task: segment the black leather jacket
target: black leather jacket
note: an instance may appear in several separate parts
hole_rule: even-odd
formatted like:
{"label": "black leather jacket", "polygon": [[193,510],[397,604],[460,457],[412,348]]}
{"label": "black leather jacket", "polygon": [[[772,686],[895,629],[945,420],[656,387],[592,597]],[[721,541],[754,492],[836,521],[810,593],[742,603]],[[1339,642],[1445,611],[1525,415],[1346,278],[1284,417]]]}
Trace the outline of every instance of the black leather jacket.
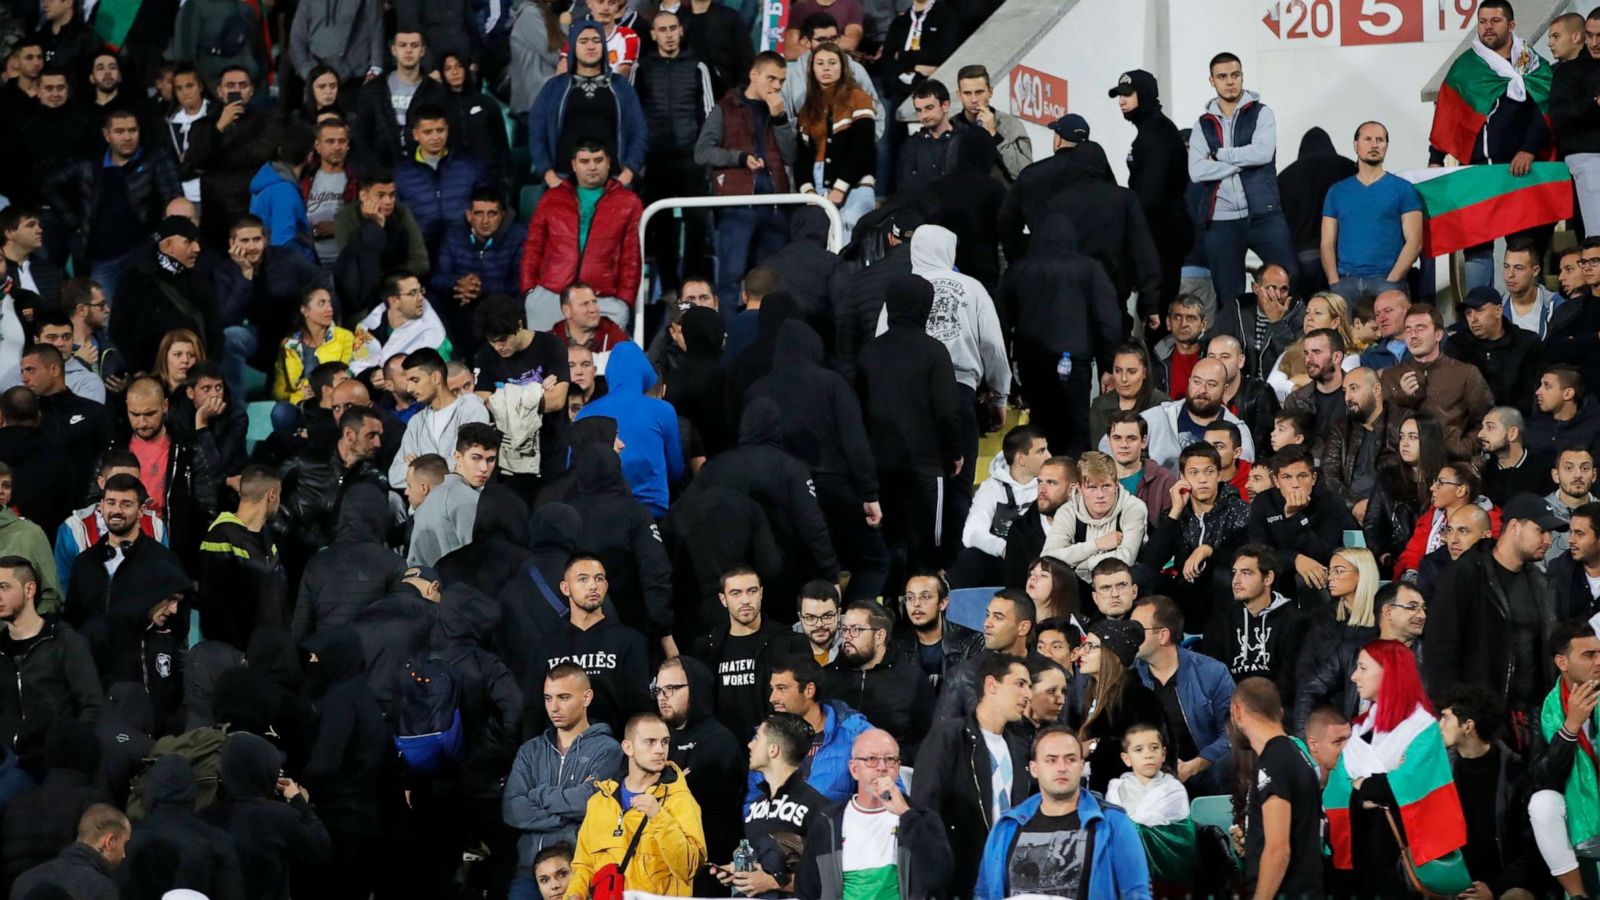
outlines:
{"label": "black leather jacket", "polygon": [[[962,663],[984,649],[983,634],[946,620],[942,624],[941,646],[943,653],[943,665],[936,688],[941,691],[948,686],[947,680]],[[908,661],[918,665],[919,644],[913,629],[905,623],[891,635],[888,656],[898,662]]]}
{"label": "black leather jacket", "polygon": [[372,482],[387,490],[384,476],[370,460],[360,460],[353,466],[346,468],[336,450],[324,457],[295,456],[283,466],[280,510],[274,524],[281,541],[291,541],[310,550],[320,549],[333,542],[336,520],[336,509],[346,483],[354,479]]}
{"label": "black leather jacket", "polygon": [[1350,678],[1361,648],[1379,634],[1376,626],[1360,627],[1337,621],[1335,617],[1336,605],[1329,605],[1315,611],[1300,656],[1296,678],[1297,686],[1292,719],[1293,733],[1303,735],[1307,718],[1316,707],[1326,704],[1333,706],[1349,718],[1357,712],[1358,694]]}

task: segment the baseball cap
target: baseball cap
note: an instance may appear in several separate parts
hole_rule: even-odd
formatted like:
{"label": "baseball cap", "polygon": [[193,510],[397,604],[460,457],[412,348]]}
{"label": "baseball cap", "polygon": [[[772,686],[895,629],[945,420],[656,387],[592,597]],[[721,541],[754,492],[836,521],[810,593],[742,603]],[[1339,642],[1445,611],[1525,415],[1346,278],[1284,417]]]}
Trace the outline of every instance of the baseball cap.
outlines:
{"label": "baseball cap", "polygon": [[1059,118],[1048,127],[1065,140],[1076,142],[1080,142],[1088,140],[1090,136],[1090,129],[1088,123],[1082,116],[1075,114],[1069,114]]}
{"label": "baseball cap", "polygon": [[1144,70],[1131,70],[1120,74],[1116,86],[1108,91],[1108,97],[1128,96],[1134,94],[1138,94],[1143,102],[1151,102],[1157,100],[1159,96],[1157,82],[1152,74]]}
{"label": "baseball cap", "polygon": [[1494,288],[1480,285],[1469,290],[1460,303],[1464,308],[1480,308],[1491,304],[1499,306],[1502,302],[1502,298]]}
{"label": "baseball cap", "polygon": [[1569,527],[1569,523],[1559,518],[1550,508],[1547,502],[1534,494],[1525,493],[1512,496],[1502,507],[1502,520],[1508,522],[1515,519],[1530,521],[1547,531],[1566,531]]}

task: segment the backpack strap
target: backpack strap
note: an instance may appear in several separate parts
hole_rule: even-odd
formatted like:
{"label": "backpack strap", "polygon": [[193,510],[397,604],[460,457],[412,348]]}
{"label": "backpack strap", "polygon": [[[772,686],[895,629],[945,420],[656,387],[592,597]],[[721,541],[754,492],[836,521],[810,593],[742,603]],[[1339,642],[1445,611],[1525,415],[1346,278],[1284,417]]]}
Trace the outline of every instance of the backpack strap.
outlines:
{"label": "backpack strap", "polygon": [[528,574],[546,601],[559,616],[569,615],[570,607],[556,593],[551,587],[538,568],[536,564],[530,563],[527,567]]}
{"label": "backpack strap", "polygon": [[619,873],[625,875],[627,867],[636,851],[643,832],[648,825],[649,817],[644,817],[632,837],[618,866]]}
{"label": "backpack strap", "polygon": [[1001,484],[1006,496],[1006,505],[1013,507],[1017,506],[1013,490],[1009,484],[1002,481]]}
{"label": "backpack strap", "polygon": [[1075,539],[1074,543],[1082,543],[1087,540],[1088,530],[1088,525],[1084,520],[1076,519],[1075,535]]}

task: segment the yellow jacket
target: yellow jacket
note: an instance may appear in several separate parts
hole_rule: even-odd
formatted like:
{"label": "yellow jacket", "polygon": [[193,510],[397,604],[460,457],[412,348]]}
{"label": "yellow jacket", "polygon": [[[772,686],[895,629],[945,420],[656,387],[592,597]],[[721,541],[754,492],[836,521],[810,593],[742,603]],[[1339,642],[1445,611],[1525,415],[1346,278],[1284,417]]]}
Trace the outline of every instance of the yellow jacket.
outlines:
{"label": "yellow jacket", "polygon": [[642,812],[621,810],[616,779],[596,783],[579,830],[567,896],[588,897],[594,871],[608,864],[620,864],[635,831],[643,824],[645,831],[624,875],[628,889],[669,896],[691,896],[694,874],[708,859],[699,808],[678,766],[670,761],[660,783],[648,792],[662,803],[662,811],[647,823]]}
{"label": "yellow jacket", "polygon": [[[304,370],[301,354],[300,331],[283,339],[278,360],[274,370],[272,393],[275,400],[298,402],[301,398],[302,383],[307,374]],[[327,340],[314,350],[318,363],[339,362],[348,365],[352,359],[354,348],[354,336],[352,331],[333,325]]]}

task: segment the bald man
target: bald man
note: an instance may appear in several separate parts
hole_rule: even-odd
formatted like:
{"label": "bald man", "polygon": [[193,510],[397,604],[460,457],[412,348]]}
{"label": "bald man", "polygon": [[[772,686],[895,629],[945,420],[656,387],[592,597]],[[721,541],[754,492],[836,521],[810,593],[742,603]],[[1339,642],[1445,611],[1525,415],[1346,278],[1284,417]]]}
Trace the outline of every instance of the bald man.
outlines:
{"label": "bald man", "polygon": [[[405,423],[391,412],[375,405],[365,384],[357,379],[349,379],[334,387],[330,396],[330,410],[335,424],[341,418],[346,410],[353,407],[372,409],[379,417],[383,425],[382,443],[376,459],[386,470],[399,450],[405,432]],[[327,446],[331,448],[338,440],[338,430],[336,424],[328,438],[329,442]]]}
{"label": "bald man", "polygon": [[1378,376],[1373,369],[1363,366],[1348,371],[1344,377],[1345,416],[1335,421],[1323,434],[1323,454],[1319,477],[1329,489],[1339,494],[1358,522],[1364,521],[1368,500],[1375,486],[1379,464],[1395,457],[1403,415],[1397,408],[1392,415],[1384,400]]}
{"label": "bald man", "polygon": [[1443,536],[1445,541],[1440,547],[1423,557],[1418,567],[1418,586],[1425,596],[1431,596],[1434,586],[1440,583],[1445,568],[1469,549],[1475,546],[1481,541],[1492,536],[1492,524],[1488,513],[1477,505],[1469,503],[1451,513],[1446,522]]}
{"label": "bald man", "polygon": [[222,460],[209,429],[177,431],[167,428],[168,403],[163,385],[155,377],[143,376],[130,383],[125,396],[128,437],[120,445],[139,458],[140,480],[150,495],[150,509],[163,519],[168,529],[170,545],[188,564],[194,561],[200,536],[218,513],[218,491]]}
{"label": "bald man", "polygon": [[[1224,420],[1232,423],[1241,430],[1240,458],[1253,463],[1256,458],[1255,442],[1250,430],[1241,419],[1223,404],[1228,377],[1226,366],[1219,359],[1207,358],[1197,362],[1191,372],[1186,397],[1160,404],[1141,413],[1148,426],[1148,457],[1168,470],[1176,470],[1179,453],[1187,445],[1203,439],[1207,425]],[[1102,437],[1099,448],[1102,452],[1110,453],[1109,438]]]}
{"label": "bald man", "polygon": [[1392,290],[1379,293],[1374,300],[1374,314],[1379,334],[1378,340],[1361,353],[1361,365],[1380,372],[1409,358],[1409,351],[1403,338],[1404,318],[1411,305],[1410,298],[1401,290]]}
{"label": "bald man", "polygon": [[1280,405],[1276,393],[1260,375],[1247,374],[1244,343],[1232,335],[1220,334],[1211,339],[1207,346],[1206,356],[1223,364],[1227,377],[1223,392],[1223,404],[1245,423],[1256,443],[1270,447],[1270,436]]}

